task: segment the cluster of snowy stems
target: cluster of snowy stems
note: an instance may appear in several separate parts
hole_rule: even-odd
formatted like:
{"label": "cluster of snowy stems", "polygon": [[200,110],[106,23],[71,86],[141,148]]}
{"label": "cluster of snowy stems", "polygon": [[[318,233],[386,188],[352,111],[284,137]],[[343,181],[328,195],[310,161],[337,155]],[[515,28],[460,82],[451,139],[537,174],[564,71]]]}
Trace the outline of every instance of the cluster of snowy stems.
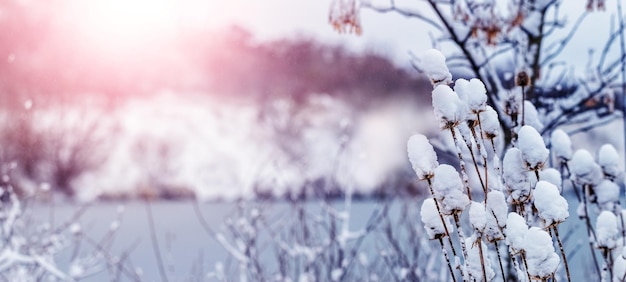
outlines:
{"label": "cluster of snowy stems", "polygon": [[[537,129],[541,124],[534,114],[521,115],[526,122],[512,121],[520,125],[514,129],[516,138],[501,162],[496,144],[500,134],[500,126],[497,112],[487,104],[487,93],[484,85],[479,79],[459,79],[454,82],[445,62],[445,58],[438,50],[429,50],[421,58],[422,67],[431,80],[434,88],[432,94],[434,111],[442,129],[453,140],[459,163],[460,171],[447,164],[439,164],[434,148],[426,137],[418,134],[408,140],[407,147],[409,159],[418,178],[427,181],[432,198],[424,200],[421,210],[421,217],[430,240],[438,240],[447,263],[453,281],[489,281],[498,276],[506,282],[508,274],[504,270],[510,258],[514,273],[520,281],[545,281],[555,278],[560,265],[564,268],[569,282],[570,278],[566,257],[557,226],[569,217],[568,202],[561,195],[563,179],[559,171],[547,165],[550,153]],[[477,181],[470,181],[470,175],[476,175]],[[612,236],[605,240],[609,246]],[[555,244],[560,250],[560,257],[556,250]],[[533,106],[527,104],[524,109]],[[598,176],[602,178],[601,169]]]}
{"label": "cluster of snowy stems", "polygon": [[[552,133],[551,138],[554,150],[564,181],[568,178],[579,202],[577,213],[580,219],[584,220],[589,240],[589,245],[596,270],[602,281],[626,281],[626,230],[624,222],[624,212],[619,201],[620,195],[620,186],[623,186],[623,171],[619,165],[620,160],[616,149],[610,144],[603,145],[598,151],[595,159],[589,151],[582,149],[573,152],[570,139],[565,132],[558,130]],[[601,259],[596,254],[596,249],[601,253]]]}

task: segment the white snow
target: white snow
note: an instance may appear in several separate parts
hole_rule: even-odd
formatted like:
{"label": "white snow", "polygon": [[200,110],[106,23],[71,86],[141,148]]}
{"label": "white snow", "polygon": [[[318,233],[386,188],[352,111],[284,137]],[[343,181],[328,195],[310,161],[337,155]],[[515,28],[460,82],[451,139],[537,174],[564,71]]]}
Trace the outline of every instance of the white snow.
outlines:
{"label": "white snow", "polygon": [[620,161],[621,163],[620,157],[616,149],[610,144],[605,144],[599,149],[598,154],[598,163],[602,169],[605,175],[613,179],[618,178],[622,174],[622,170],[620,167]]}
{"label": "white snow", "polygon": [[[435,202],[433,198],[426,198],[422,204],[421,209],[421,220],[425,227],[427,234],[431,240],[445,235],[445,228],[437,211]],[[448,221],[448,219],[444,216],[444,220]],[[449,222],[445,223],[449,225]],[[449,228],[448,230],[453,230]]]}
{"label": "white snow", "polygon": [[529,169],[534,170],[538,170],[542,169],[544,164],[548,160],[549,151],[546,147],[543,139],[536,129],[529,125],[525,125],[519,130],[518,135],[518,146],[521,153],[522,158]]}
{"label": "white snow", "polygon": [[616,242],[618,234],[618,230],[617,219],[615,215],[611,212],[607,211],[602,211],[597,219],[596,226],[596,234],[597,236],[596,241],[597,247],[604,248],[612,249],[616,246]]}
{"label": "white snow", "polygon": [[553,242],[551,236],[545,231],[537,227],[532,227],[526,232],[524,244],[524,249],[528,266],[528,271],[531,276],[541,279],[552,275],[556,271],[560,261],[560,257],[555,252]]}
{"label": "white snow", "polygon": [[474,78],[469,81],[462,78],[456,80],[454,90],[460,98],[467,106],[470,113],[478,113],[482,112],[486,110],[486,101],[487,103],[486,89],[483,83],[478,79]]}
{"label": "white snow", "polygon": [[480,114],[480,120],[482,129],[487,137],[493,138],[499,135],[500,127],[499,121],[497,112],[490,106],[486,106],[486,111]]}
{"label": "white snow", "polygon": [[510,148],[506,153],[503,160],[503,179],[510,193],[512,200],[517,201],[524,201],[530,196],[530,187],[526,169],[523,164],[522,155],[520,150],[516,148]]}
{"label": "white snow", "polygon": [[[467,253],[468,257],[465,263],[466,267],[465,269],[471,277],[477,281],[490,281],[494,278],[495,274],[492,268],[491,263],[488,256],[488,247],[482,240],[478,241],[474,236],[472,236],[465,239],[465,244],[467,247]],[[481,263],[480,254],[480,248],[478,244],[482,245],[485,273],[487,277],[483,277],[482,271],[483,267]]]}
{"label": "white snow", "polygon": [[557,158],[565,160],[570,160],[573,154],[571,141],[568,134],[561,129],[557,129],[552,132],[551,137],[551,149],[554,153]]}
{"label": "white snow", "polygon": [[613,211],[617,204],[618,204],[620,191],[619,186],[613,182],[608,180],[603,180],[600,184],[594,187],[594,191],[597,198],[597,203],[601,209],[609,211]]}
{"label": "white snow", "polygon": [[461,179],[457,171],[451,165],[442,164],[437,167],[432,184],[435,196],[439,201],[443,214],[451,214],[455,212],[462,211],[470,202],[468,196],[463,193],[463,189],[464,187]]}
{"label": "white snow", "polygon": [[619,255],[614,259],[613,268],[614,281],[616,282],[623,281],[622,278],[626,276],[626,261],[623,256]]}
{"label": "white snow", "polygon": [[418,58],[420,66],[422,69],[430,79],[433,86],[444,84],[446,85],[452,83],[452,76],[448,69],[445,56],[439,51],[435,49],[430,49],[426,51]]}
{"label": "white snow", "polygon": [[432,100],[435,116],[440,121],[440,125],[443,129],[447,124],[459,124],[465,117],[465,107],[463,106],[461,101],[454,91],[447,85],[439,85],[432,91]]}
{"label": "white snow", "polygon": [[433,175],[435,170],[439,164],[437,160],[437,156],[432,145],[431,145],[426,136],[419,134],[415,134],[408,139],[407,146],[407,150],[409,159],[416,174],[419,179],[431,178]]}
{"label": "white snow", "polygon": [[570,162],[569,163],[569,167],[572,173],[572,178],[580,184],[585,185],[595,185],[599,184],[602,180],[603,176],[602,170],[600,166],[596,164],[591,154],[587,151],[583,149],[578,149],[574,154]]}
{"label": "white snow", "polygon": [[569,217],[568,206],[568,201],[559,194],[559,189],[553,184],[542,180],[537,183],[534,192],[534,204],[538,211],[540,216],[545,222],[546,226],[549,226],[553,224],[559,224]]}
{"label": "white snow", "polygon": [[503,193],[499,191],[492,191],[488,193],[487,204],[486,209],[487,225],[484,232],[486,240],[490,242],[498,240],[504,239],[502,228],[506,227],[507,220],[508,208],[506,202],[505,197]]}
{"label": "white snow", "polygon": [[514,252],[518,252],[524,249],[525,245],[525,236],[528,231],[528,227],[524,219],[517,213],[512,212],[508,214],[505,232],[507,237],[506,236],[506,241],[509,246]]}
{"label": "white snow", "polygon": [[533,104],[529,101],[524,101],[525,105],[524,106],[525,113],[524,115],[524,119],[525,125],[528,125],[534,128],[538,131],[542,131],[544,127],[544,126],[540,119],[539,114]]}
{"label": "white snow", "polygon": [[485,229],[487,224],[487,216],[486,212],[485,207],[481,202],[472,201],[469,208],[469,219],[470,223],[474,229],[478,232],[482,233]]}
{"label": "white snow", "polygon": [[562,178],[561,173],[557,170],[553,168],[547,168],[539,172],[540,179],[551,183],[556,186],[559,190],[560,193],[562,190]]}

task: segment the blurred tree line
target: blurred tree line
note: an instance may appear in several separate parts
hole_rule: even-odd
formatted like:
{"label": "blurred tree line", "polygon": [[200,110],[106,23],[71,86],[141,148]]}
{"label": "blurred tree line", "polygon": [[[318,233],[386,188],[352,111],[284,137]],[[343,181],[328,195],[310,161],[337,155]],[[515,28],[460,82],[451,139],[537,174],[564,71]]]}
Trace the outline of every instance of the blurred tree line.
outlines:
{"label": "blurred tree line", "polygon": [[[306,37],[301,37],[259,42],[249,30],[235,26],[218,31],[194,30],[181,30],[176,40],[153,45],[127,53],[128,57],[109,57],[95,49],[89,49],[77,34],[67,30],[68,23],[59,19],[54,6],[63,0],[35,4],[16,0],[0,2],[0,127],[0,164],[3,185],[9,184],[17,190],[32,191],[41,187],[73,195],[76,191],[75,180],[86,172],[95,170],[106,161],[107,149],[113,139],[120,136],[115,127],[94,116],[124,104],[127,99],[152,95],[164,90],[183,95],[191,94],[212,95],[220,98],[253,100],[260,109],[260,122],[272,125],[277,116],[292,115],[305,108],[311,94],[322,93],[341,99],[356,109],[362,110],[376,106],[378,101],[403,97],[416,98],[417,93],[427,93],[419,99],[430,99],[428,92],[429,83],[416,72],[397,66],[384,55],[372,52],[356,53],[342,46],[322,43]],[[303,131],[298,122],[290,119],[289,125],[273,126],[281,150],[295,154]],[[285,98],[295,105],[288,113],[276,113],[273,101]]]}
{"label": "blurred tree line", "polygon": [[415,72],[397,66],[385,56],[373,52],[355,53],[342,46],[318,42],[308,37],[300,37],[270,41],[259,41],[246,29],[234,26],[218,31],[211,31],[195,29],[181,29],[174,40],[145,46],[139,50],[132,50],[114,57],[95,49],[68,26],[81,24],[68,22],[56,13],[55,4],[63,4],[63,0],[55,0],[40,5],[19,1],[3,1],[0,5],[0,92],[3,106],[21,106],[26,99],[34,99],[47,102],[72,100],[87,93],[95,93],[115,102],[123,101],[126,95],[145,95],[165,89],[181,93],[196,92],[224,94],[265,98],[285,95],[298,99],[309,93],[325,93],[335,96],[346,96],[355,101],[368,101],[375,97],[412,93],[424,82]]}

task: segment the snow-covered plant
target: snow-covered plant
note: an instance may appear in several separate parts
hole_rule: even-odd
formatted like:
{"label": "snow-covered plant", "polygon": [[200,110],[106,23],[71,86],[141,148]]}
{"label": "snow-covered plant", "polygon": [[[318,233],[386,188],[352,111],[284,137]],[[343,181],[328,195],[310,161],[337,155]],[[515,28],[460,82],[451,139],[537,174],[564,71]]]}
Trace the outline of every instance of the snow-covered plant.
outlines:
{"label": "snow-covered plant", "polygon": [[139,274],[128,266],[124,260],[108,252],[111,243],[114,238],[119,224],[118,220],[113,221],[115,228],[111,228],[103,237],[101,241],[94,240],[84,233],[78,220],[85,209],[81,209],[68,220],[57,226],[52,226],[50,222],[43,222],[39,219],[30,218],[27,201],[32,199],[19,199],[9,184],[0,188],[0,239],[0,272],[4,278],[14,281],[86,281],[103,272],[108,272],[110,280],[123,279],[139,281]]}
{"label": "snow-covered plant", "polygon": [[553,243],[550,234],[543,230],[537,227],[531,227],[526,233],[524,239],[524,245],[525,257],[527,265],[527,270],[531,280],[537,279],[544,281],[553,276],[559,266],[560,260],[554,249]]}
{"label": "snow-covered plant", "polygon": [[[433,81],[433,106],[435,116],[439,119],[442,130],[450,133],[459,162],[460,172],[449,164],[438,164],[434,151],[427,138],[420,135],[411,136],[407,144],[409,158],[418,178],[427,180],[433,198],[426,199],[422,207],[422,219],[430,238],[439,240],[445,259],[449,262],[454,261],[455,267],[448,267],[454,281],[460,276],[463,280],[490,281],[495,277],[498,264],[501,280],[507,280],[504,265],[499,242],[504,240],[508,246],[508,256],[513,262],[515,274],[519,280],[545,280],[557,276],[559,266],[563,264],[566,277],[570,279],[566,256],[557,226],[569,217],[568,203],[561,194],[563,180],[560,171],[549,167],[549,151],[537,127],[543,127],[533,106],[527,106],[528,114],[521,117],[525,119],[515,131],[518,140],[506,152],[502,161],[496,143],[501,128],[497,112],[487,105],[485,85],[479,79],[458,79],[453,87],[446,85],[444,81],[451,83],[451,79]],[[571,170],[576,173],[578,182],[590,183],[589,172],[596,176],[601,172],[600,166],[590,168],[575,164]],[[559,157],[565,162],[578,157],[564,148],[559,153]],[[424,56],[433,55],[437,60],[428,60],[422,57],[422,62],[440,64],[441,55],[429,50]],[[570,138],[560,133],[555,134],[566,144]],[[562,264],[553,242],[557,242],[563,259]],[[425,66],[424,70],[445,69],[440,66]],[[475,175],[468,174],[468,164],[473,164]],[[460,220],[463,213],[468,213],[467,221]],[[451,217],[455,227],[447,225]],[[479,182],[472,182],[470,177],[476,177]],[[456,252],[457,245],[461,247],[461,252]],[[442,237],[447,237],[449,241],[444,243]],[[491,261],[497,256],[497,264]],[[584,153],[577,158],[586,158]],[[464,234],[471,229],[471,235]],[[450,253],[456,258],[450,260]],[[470,158],[473,163],[465,163]],[[459,243],[452,243],[452,238]]]}
{"label": "snow-covered plant", "polygon": [[544,143],[543,139],[539,133],[534,127],[527,125],[521,127],[518,133],[519,137],[518,142],[518,146],[523,160],[527,168],[537,173],[541,170],[548,159],[549,152]]}
{"label": "snow-covered plant", "polygon": [[407,150],[409,159],[415,172],[419,179],[429,179],[433,177],[434,171],[438,166],[437,156],[432,145],[428,141],[427,137],[420,134],[412,135],[407,143]]}
{"label": "snow-covered plant", "polygon": [[619,164],[621,160],[620,159],[616,149],[610,144],[605,144],[599,149],[598,154],[598,163],[602,169],[603,173],[604,173],[605,177],[613,181],[619,179],[623,173],[621,169]]}

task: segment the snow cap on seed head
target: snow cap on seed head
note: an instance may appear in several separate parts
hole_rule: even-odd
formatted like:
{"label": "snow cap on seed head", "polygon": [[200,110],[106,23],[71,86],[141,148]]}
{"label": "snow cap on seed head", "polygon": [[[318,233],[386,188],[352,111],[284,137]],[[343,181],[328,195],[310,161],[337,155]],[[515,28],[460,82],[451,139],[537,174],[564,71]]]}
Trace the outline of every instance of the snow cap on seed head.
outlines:
{"label": "snow cap on seed head", "polygon": [[505,229],[507,246],[508,244],[513,251],[518,252],[524,249],[524,243],[526,234],[528,231],[528,227],[523,217],[516,213],[512,212],[508,214],[506,224],[507,228]]}
{"label": "snow cap on seed head", "polygon": [[538,131],[542,131],[544,127],[544,126],[540,119],[539,114],[534,105],[529,101],[524,101],[525,112],[524,117],[524,122],[525,124],[533,127]]}
{"label": "snow cap on seed head", "polygon": [[544,279],[552,275],[556,271],[560,261],[560,257],[556,254],[551,236],[545,231],[537,227],[531,227],[526,233],[524,243],[524,248],[526,259],[528,266],[528,273],[535,279]]}
{"label": "snow cap on seed head", "polygon": [[598,206],[603,210],[613,211],[619,200],[619,192],[620,194],[619,186],[615,183],[609,180],[605,179],[600,182],[594,189]]}
{"label": "snow cap on seed head", "polygon": [[554,224],[558,224],[565,221],[569,217],[568,206],[569,208],[567,201],[561,196],[557,187],[553,184],[542,180],[537,183],[534,192],[534,204],[538,211],[539,215],[545,222],[547,227]]}
{"label": "snow cap on seed head", "polygon": [[432,102],[436,118],[440,121],[441,128],[446,128],[455,127],[465,119],[466,115],[466,108],[455,92],[447,85],[437,85],[432,93]]}
{"label": "snow cap on seed head", "polygon": [[452,166],[444,164],[441,164],[436,168],[433,180],[432,187],[436,197],[440,204],[442,213],[449,215],[463,210],[470,202],[468,196],[463,193],[463,183],[457,171]]}
{"label": "snow cap on seed head", "polygon": [[597,239],[596,241],[597,247],[602,248],[613,249],[616,245],[616,241],[619,234],[617,222],[617,218],[612,212],[606,211],[602,211],[597,219],[596,226],[596,231]]}
{"label": "snow cap on seed head", "polygon": [[548,159],[549,151],[546,147],[542,137],[536,129],[530,126],[526,125],[519,130],[518,135],[518,147],[521,152],[522,158],[529,169],[534,170],[541,170],[543,167],[545,162]]}
{"label": "snow cap on seed head", "polygon": [[[420,216],[421,214],[421,219],[424,224],[427,234],[431,240],[436,239],[442,237],[446,235],[445,228],[438,213],[435,202],[433,198],[427,198],[423,203],[421,209]],[[448,230],[451,230],[450,222],[445,216],[444,219],[449,228]]]}
{"label": "snow cap on seed head", "polygon": [[582,185],[597,185],[602,181],[603,177],[603,173],[601,167],[597,164],[595,162],[592,155],[588,151],[583,149],[578,149],[574,154],[570,162],[569,163],[569,167],[572,173],[572,178],[577,182]]}
{"label": "snow cap on seed head", "polygon": [[567,161],[571,159],[573,154],[571,141],[568,134],[561,129],[557,129],[552,132],[551,137],[551,148],[557,158]]}
{"label": "snow cap on seed head", "polygon": [[478,232],[482,233],[485,229],[487,224],[487,216],[485,207],[481,202],[472,201],[469,208],[469,217],[470,223],[474,229]]}
{"label": "snow cap on seed head", "polygon": [[426,136],[419,134],[415,134],[408,139],[407,146],[407,150],[409,159],[416,174],[419,179],[426,179],[430,178],[434,175],[434,171],[439,164],[437,160],[437,156],[432,145],[431,145]]}
{"label": "snow cap on seed head", "polygon": [[500,127],[499,121],[497,112],[490,106],[487,104],[485,112],[480,114],[480,121],[483,132],[486,138],[491,139],[495,138],[499,135]]}
{"label": "snow cap on seed head", "polygon": [[434,49],[430,49],[425,52],[418,58],[420,62],[420,66],[432,82],[433,87],[440,85],[449,85],[452,81],[452,76],[446,64],[446,59],[444,55],[438,50]]}
{"label": "snow cap on seed head", "polygon": [[622,170],[620,167],[620,158],[618,153],[616,149],[610,144],[604,144],[598,152],[598,163],[602,169],[604,174],[611,179],[615,179],[622,175]]}
{"label": "snow cap on seed head", "polygon": [[468,81],[468,80],[461,78],[456,80],[454,90],[460,98],[466,105],[469,114],[484,112],[486,109],[486,101],[487,103],[486,89],[483,83],[478,79],[474,78]]}
{"label": "snow cap on seed head", "polygon": [[521,152],[518,148],[510,148],[505,154],[503,161],[503,179],[513,202],[524,202],[529,199],[530,193],[529,181],[526,168],[524,167],[524,163]]}

